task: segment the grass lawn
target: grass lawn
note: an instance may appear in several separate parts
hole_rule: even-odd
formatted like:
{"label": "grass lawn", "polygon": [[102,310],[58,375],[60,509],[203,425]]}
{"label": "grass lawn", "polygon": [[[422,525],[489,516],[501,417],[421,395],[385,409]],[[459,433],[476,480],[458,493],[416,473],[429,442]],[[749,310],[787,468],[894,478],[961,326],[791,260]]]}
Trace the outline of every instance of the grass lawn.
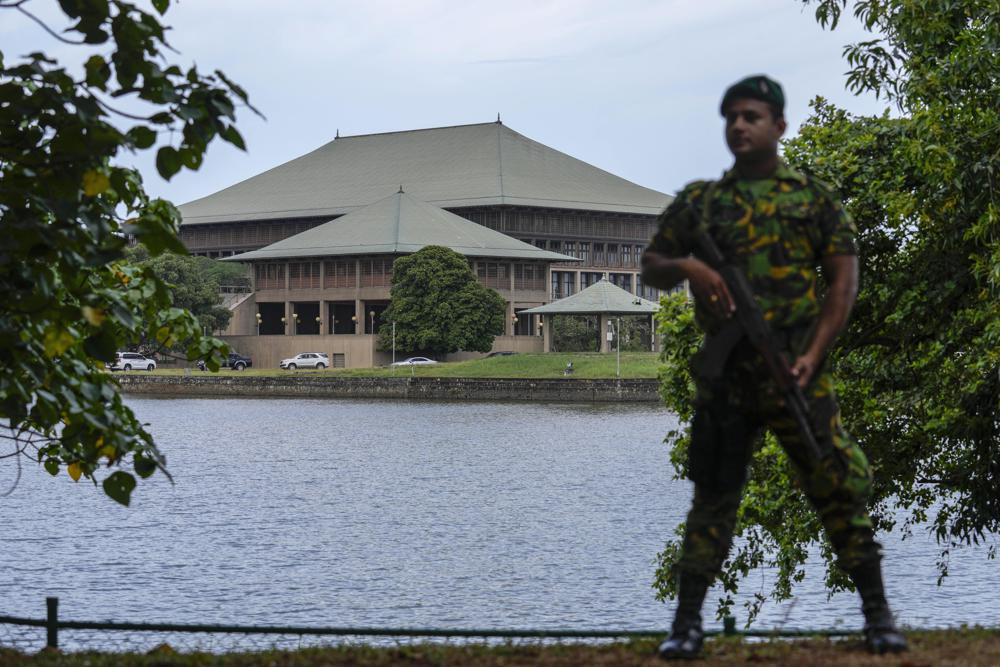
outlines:
{"label": "grass lawn", "polygon": [[[221,374],[240,374],[262,376],[296,375],[300,376],[317,375],[347,377],[403,377],[407,376],[434,377],[529,378],[561,378],[568,363],[572,362],[574,369],[572,377],[581,379],[616,378],[616,354],[582,353],[550,353],[546,354],[518,354],[458,362],[441,363],[432,365],[394,368],[326,369],[320,371],[309,369],[290,371],[278,369],[249,369],[241,372],[222,369]],[[621,352],[620,370],[622,378],[656,378],[658,365],[657,354],[650,352]],[[151,374],[175,375],[187,373],[186,369],[159,369]],[[189,370],[193,374],[203,375],[199,370]],[[143,374],[147,372],[132,371]]]}
{"label": "grass lawn", "polygon": [[[64,654],[53,652],[26,654],[0,648],[0,667],[20,665],[105,667],[113,665],[159,667],[215,666],[284,667],[328,666],[333,667],[380,667],[392,665],[462,667],[476,665],[495,667],[531,666],[562,667],[589,665],[608,667],[658,666],[666,665],[655,657],[656,640],[643,640],[595,646],[571,644],[504,646],[418,644],[381,648],[359,646],[291,651],[267,650],[255,653],[209,654],[202,653],[180,654],[163,647],[148,654],[94,653]],[[706,667],[758,664],[779,666],[848,667],[929,667],[933,666],[994,667],[1000,664],[1000,630],[963,629],[913,632],[907,634],[912,648],[908,653],[891,656],[873,656],[864,651],[860,638],[833,640],[821,638],[751,642],[736,637],[708,640],[703,659],[693,664]]]}

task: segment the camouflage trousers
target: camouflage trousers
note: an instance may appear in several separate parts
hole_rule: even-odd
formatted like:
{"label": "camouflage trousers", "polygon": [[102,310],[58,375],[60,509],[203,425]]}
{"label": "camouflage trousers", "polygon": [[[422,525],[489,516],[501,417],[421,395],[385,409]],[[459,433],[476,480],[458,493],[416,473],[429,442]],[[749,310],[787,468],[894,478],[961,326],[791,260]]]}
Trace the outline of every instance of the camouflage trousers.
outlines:
{"label": "camouflage trousers", "polygon": [[689,457],[689,477],[695,484],[693,503],[688,515],[682,553],[676,568],[712,581],[719,572],[728,553],[752,453],[765,428],[774,433],[795,468],[800,485],[820,517],[840,565],[845,571],[880,558],[880,546],[875,540],[867,506],[872,480],[870,466],[858,443],[843,429],[831,375],[820,368],[805,390],[814,437],[825,456],[819,464],[811,460],[794,421],[785,410],[776,385],[752,348],[744,342],[733,351],[722,379],[710,382],[699,380]]}

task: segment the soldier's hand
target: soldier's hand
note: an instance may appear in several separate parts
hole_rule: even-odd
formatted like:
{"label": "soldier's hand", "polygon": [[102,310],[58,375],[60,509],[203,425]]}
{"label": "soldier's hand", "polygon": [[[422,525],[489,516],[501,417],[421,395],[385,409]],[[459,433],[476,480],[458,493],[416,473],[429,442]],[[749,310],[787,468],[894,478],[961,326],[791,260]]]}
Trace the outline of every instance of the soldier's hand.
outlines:
{"label": "soldier's hand", "polygon": [[687,268],[687,275],[691,290],[697,300],[705,307],[720,318],[730,318],[735,311],[736,306],[725,281],[719,273],[703,262],[695,258],[690,258],[690,263]]}
{"label": "soldier's hand", "polygon": [[811,379],[820,362],[810,354],[806,353],[796,359],[790,370],[791,373],[801,388],[805,388]]}

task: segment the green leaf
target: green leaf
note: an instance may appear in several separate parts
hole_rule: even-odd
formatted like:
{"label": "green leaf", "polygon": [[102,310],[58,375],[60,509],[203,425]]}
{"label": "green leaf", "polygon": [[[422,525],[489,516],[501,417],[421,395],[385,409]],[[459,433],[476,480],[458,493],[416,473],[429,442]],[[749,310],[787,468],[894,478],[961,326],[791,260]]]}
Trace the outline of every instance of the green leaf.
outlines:
{"label": "green leaf", "polygon": [[157,133],[147,126],[140,126],[132,127],[128,132],[127,135],[133,146],[139,149],[145,149],[151,147],[155,142],[157,137]]}
{"label": "green leaf", "polygon": [[177,150],[169,146],[164,146],[158,150],[156,158],[156,167],[158,172],[164,179],[168,180],[180,170],[182,166],[181,156]]}
{"label": "green leaf", "polygon": [[161,15],[165,14],[169,6],[169,0],[151,0],[154,7]]}
{"label": "green leaf", "polygon": [[60,467],[59,462],[53,458],[49,458],[44,461],[43,467],[50,475],[54,476],[58,475]]}
{"label": "green leaf", "polygon": [[149,477],[157,470],[157,465],[155,461],[147,457],[137,453],[134,460],[134,467],[137,474],[144,479]]}
{"label": "green leaf", "polygon": [[113,473],[103,481],[102,485],[105,492],[109,497],[122,505],[129,506],[131,494],[136,486],[136,481],[133,475],[120,470]]}
{"label": "green leaf", "polygon": [[220,134],[221,138],[240,149],[246,152],[246,146],[242,136],[233,125],[228,125]]}
{"label": "green leaf", "polygon": [[113,361],[120,342],[109,327],[102,327],[99,331],[85,339],[83,346],[88,355],[101,361],[108,362]]}

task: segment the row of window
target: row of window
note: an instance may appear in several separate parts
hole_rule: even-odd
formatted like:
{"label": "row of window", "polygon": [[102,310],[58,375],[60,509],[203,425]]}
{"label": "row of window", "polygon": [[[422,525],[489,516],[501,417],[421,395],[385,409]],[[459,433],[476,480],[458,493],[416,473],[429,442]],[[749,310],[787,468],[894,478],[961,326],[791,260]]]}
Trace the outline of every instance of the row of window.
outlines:
{"label": "row of window", "polygon": [[[652,301],[659,300],[659,289],[642,284],[641,274],[625,273],[607,273],[609,282],[631,293]],[[576,293],[576,273],[569,271],[553,271],[551,275],[551,298],[556,299],[564,298]],[[580,291],[598,282],[606,274],[598,272],[580,272]]]}
{"label": "row of window", "polygon": [[582,259],[584,265],[589,266],[616,268],[637,268],[640,264],[642,252],[646,249],[644,245],[565,240],[525,238],[521,240],[540,248]]}
{"label": "row of window", "polygon": [[262,247],[310,229],[329,219],[327,218],[309,218],[305,219],[251,222],[244,222],[228,224],[210,224],[181,226],[180,237],[185,246],[192,250],[223,247]]}
{"label": "row of window", "polygon": [[[514,235],[537,234],[591,237],[596,238],[647,240],[655,229],[655,220],[652,216],[632,217],[605,214],[571,213],[555,211],[502,211],[495,209],[466,209],[455,211],[461,216],[495,230]],[[309,229],[333,218],[327,217],[285,220],[249,221],[235,223],[192,225],[182,226],[180,234],[182,242],[191,250],[211,249],[233,247],[262,247]],[[594,253],[602,244],[595,243]]]}
{"label": "row of window", "polygon": [[460,209],[453,212],[491,229],[512,235],[531,234],[546,234],[603,238],[647,240],[655,230],[656,223],[654,216],[635,216],[551,210],[522,211],[491,209]]}
{"label": "row of window", "polygon": [[[322,269],[322,287],[326,289],[366,287],[391,287],[393,257],[377,257],[357,259],[326,260]],[[321,287],[321,261],[312,261],[281,263],[257,263],[254,268],[257,289],[284,289],[286,265],[288,273],[288,289],[317,289]],[[484,285],[499,290],[509,290],[511,286],[511,264],[496,262],[476,262],[477,277]],[[546,267],[535,264],[513,264],[514,290],[544,291]]]}

